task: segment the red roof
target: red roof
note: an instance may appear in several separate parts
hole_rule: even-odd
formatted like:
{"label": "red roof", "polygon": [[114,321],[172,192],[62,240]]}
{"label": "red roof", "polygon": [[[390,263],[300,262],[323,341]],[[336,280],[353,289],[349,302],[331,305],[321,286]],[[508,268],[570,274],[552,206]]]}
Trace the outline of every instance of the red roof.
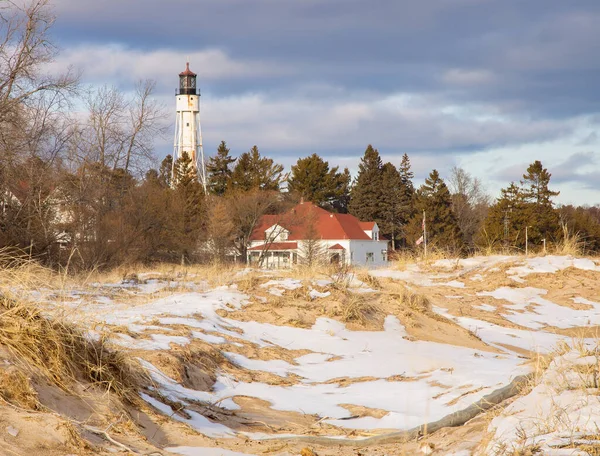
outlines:
{"label": "red roof", "polygon": [[279,215],[268,215],[263,217],[251,235],[250,240],[261,241],[265,239],[265,230],[277,224],[289,231],[288,239],[291,241],[308,239],[312,238],[326,240],[350,239],[355,240],[372,240],[361,227],[361,222],[355,217],[349,214],[343,214],[331,213],[309,202],[297,205],[286,213]]}
{"label": "red roof", "polygon": [[197,76],[196,73],[192,72],[189,68],[189,62],[186,62],[186,67],[185,71],[182,72],[178,75],[181,76]]}
{"label": "red roof", "polygon": [[373,222],[359,222],[360,227],[364,230],[373,230],[375,224],[374,220]]}
{"label": "red roof", "polygon": [[345,248],[338,243],[334,245],[328,248],[331,250],[345,250]]}
{"label": "red roof", "polygon": [[278,243],[274,243],[270,244],[266,249],[264,245],[260,245],[247,249],[250,251],[259,251],[266,250],[271,251],[288,250],[292,250],[297,249],[298,245],[297,242],[282,242]]}

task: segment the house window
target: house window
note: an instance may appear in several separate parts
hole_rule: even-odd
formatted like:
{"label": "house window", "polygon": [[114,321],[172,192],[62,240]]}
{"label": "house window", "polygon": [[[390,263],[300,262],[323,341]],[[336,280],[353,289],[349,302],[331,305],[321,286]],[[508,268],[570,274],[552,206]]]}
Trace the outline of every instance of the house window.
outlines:
{"label": "house window", "polygon": [[374,261],[374,253],[372,252],[367,252],[366,255],[366,262],[368,263],[369,261],[372,262]]}
{"label": "house window", "polygon": [[379,235],[378,231],[373,231],[373,239],[376,241],[380,240],[379,239]]}
{"label": "house window", "polygon": [[286,232],[282,232],[279,237],[280,237],[280,240],[285,241],[288,239],[288,234]]}

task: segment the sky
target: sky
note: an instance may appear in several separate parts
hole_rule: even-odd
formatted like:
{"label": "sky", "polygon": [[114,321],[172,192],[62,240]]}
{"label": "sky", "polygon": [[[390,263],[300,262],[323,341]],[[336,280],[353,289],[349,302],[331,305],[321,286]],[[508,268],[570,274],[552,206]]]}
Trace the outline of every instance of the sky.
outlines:
{"label": "sky", "polygon": [[[61,69],[71,65],[82,72],[83,84],[111,84],[130,91],[137,80],[149,78],[157,82],[156,96],[171,114],[168,125],[174,129],[176,78],[188,59],[201,87],[201,118],[205,155],[213,155],[220,140],[225,140],[236,157],[256,144],[262,153],[289,167],[298,159],[317,152],[333,166],[348,167],[354,173],[368,143],[374,145],[385,160],[399,165],[402,154],[409,154],[418,186],[434,167],[446,178],[455,165],[479,178],[493,198],[511,181],[518,181],[530,163],[540,159],[552,175],[551,187],[561,192],[556,201],[562,204],[600,204],[600,1],[590,0],[333,0],[54,0],[53,5],[57,19],[51,36],[60,49],[54,67]],[[156,140],[155,151],[160,159],[172,151],[172,133]]]}

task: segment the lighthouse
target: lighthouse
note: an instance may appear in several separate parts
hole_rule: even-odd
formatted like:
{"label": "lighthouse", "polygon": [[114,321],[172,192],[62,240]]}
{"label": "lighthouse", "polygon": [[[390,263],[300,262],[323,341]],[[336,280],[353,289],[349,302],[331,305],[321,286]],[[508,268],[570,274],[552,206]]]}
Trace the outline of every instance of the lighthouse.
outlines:
{"label": "lighthouse", "polygon": [[196,81],[197,75],[190,70],[188,61],[185,71],[179,73],[179,87],[176,91],[176,116],[174,142],[173,166],[172,173],[174,178],[175,166],[175,162],[182,156],[185,151],[191,159],[191,162],[197,173],[198,178],[206,193],[207,188],[206,173],[203,150],[200,120],[199,103],[200,93],[197,88]]}

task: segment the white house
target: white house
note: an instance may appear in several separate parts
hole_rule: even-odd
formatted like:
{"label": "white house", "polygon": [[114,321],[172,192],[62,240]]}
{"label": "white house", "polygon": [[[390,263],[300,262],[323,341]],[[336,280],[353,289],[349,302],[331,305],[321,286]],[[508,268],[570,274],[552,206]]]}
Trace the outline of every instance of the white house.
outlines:
{"label": "white house", "polygon": [[331,213],[311,203],[307,202],[299,204],[285,214],[263,216],[251,236],[248,251],[249,263],[260,264],[264,267],[273,268],[284,268],[309,258],[316,260],[351,265],[379,266],[387,264],[388,241],[380,237],[379,228],[375,222],[362,222],[350,214]]}

